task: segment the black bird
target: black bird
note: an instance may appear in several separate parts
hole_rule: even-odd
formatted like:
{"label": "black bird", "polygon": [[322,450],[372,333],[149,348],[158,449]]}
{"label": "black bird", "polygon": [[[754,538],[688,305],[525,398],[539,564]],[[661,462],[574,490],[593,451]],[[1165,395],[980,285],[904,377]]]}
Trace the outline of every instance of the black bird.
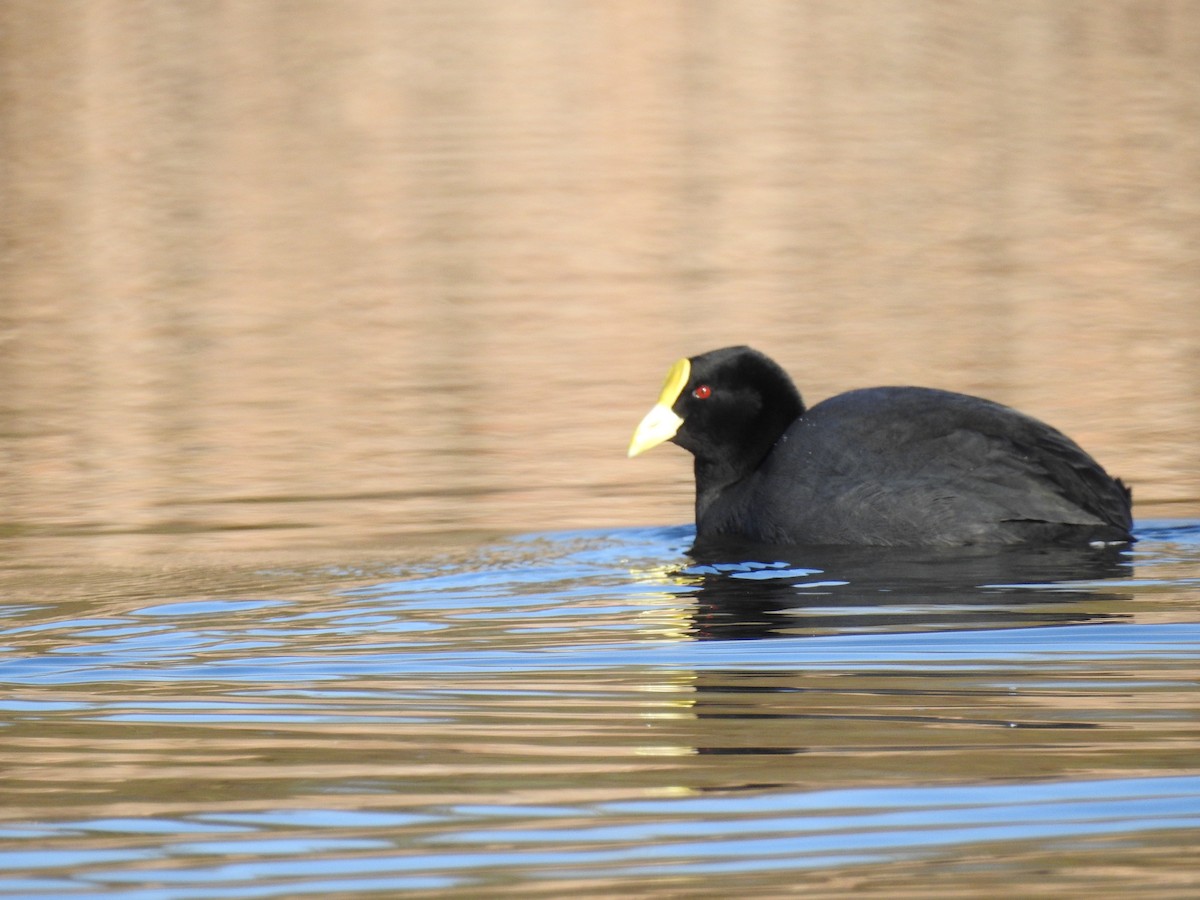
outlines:
{"label": "black bird", "polygon": [[777,363],[747,346],[719,349],[674,363],[658,401],[637,427],[628,450],[631,457],[669,440],[694,454],[697,542],[733,539],[771,544],[915,546],[1077,544],[1132,541],[1131,491],[1063,433],[1033,418],[983,398],[916,386],[857,389],[828,399],[807,410],[791,379]]}

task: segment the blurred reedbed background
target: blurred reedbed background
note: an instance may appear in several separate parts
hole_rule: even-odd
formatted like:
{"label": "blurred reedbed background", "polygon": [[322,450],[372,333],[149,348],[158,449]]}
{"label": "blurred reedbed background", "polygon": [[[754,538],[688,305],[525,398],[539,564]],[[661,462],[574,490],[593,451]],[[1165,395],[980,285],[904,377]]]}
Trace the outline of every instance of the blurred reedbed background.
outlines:
{"label": "blurred reedbed background", "polygon": [[751,343],[783,363],[809,402],[855,386],[906,382],[974,392],[1023,408],[1068,432],[1135,488],[1139,515],[1190,514],[1198,506],[1200,401],[1200,7],[1187,1],[1085,2],[582,2],[442,0],[267,3],[14,0],[0,7],[0,384],[0,526],[26,560],[129,562],[184,552],[388,550],[454,533],[685,522],[691,518],[690,461],[669,449],[629,463],[623,447],[673,359],[730,343]]}

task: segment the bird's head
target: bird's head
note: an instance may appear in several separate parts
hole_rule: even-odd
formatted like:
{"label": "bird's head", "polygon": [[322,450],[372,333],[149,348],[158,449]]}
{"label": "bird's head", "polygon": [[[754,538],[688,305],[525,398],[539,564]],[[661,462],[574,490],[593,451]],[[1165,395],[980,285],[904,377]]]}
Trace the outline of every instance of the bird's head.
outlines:
{"label": "bird's head", "polygon": [[740,479],[757,468],[785,430],[805,411],[800,395],[784,370],[764,354],[743,345],[716,350],[678,361],[671,366],[659,399],[635,430],[628,452],[630,458],[670,440],[696,456],[698,477],[702,470],[723,482]]}

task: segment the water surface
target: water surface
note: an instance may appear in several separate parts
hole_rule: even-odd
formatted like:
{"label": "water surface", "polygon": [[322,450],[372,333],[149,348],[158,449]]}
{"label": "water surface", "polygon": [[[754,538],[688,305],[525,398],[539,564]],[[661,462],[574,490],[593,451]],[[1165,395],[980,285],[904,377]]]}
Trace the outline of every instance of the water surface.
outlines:
{"label": "water surface", "polygon": [[106,596],[87,605],[23,603],[15,590],[3,612],[4,766],[0,890],[7,896],[231,897],[412,891],[497,895],[716,895],[744,888],[996,890],[1034,874],[1046,890],[1194,888],[1194,839],[1200,823],[1200,776],[1196,764],[1200,630],[1193,597],[1200,564],[1200,523],[1144,523],[1135,551],[1090,551],[1068,562],[1057,558],[881,559],[873,567],[843,554],[715,561],[688,557],[689,527],[533,534],[400,566],[168,573],[153,591],[144,572],[113,577]]}
{"label": "water surface", "polygon": [[[1200,441],[1200,5],[1187,3],[887,2],[360,0],[280,4],[9,0],[0,10],[0,893],[12,897],[230,898],[363,895],[548,896],[933,895],[1197,893]],[[984,395],[1056,424],[1134,488],[1140,542],[1133,549],[1029,556],[803,553],[691,558],[691,466],[676,447],[625,460],[626,441],[675,358],[745,341],[781,362],[810,403],[855,386],[914,383]]]}

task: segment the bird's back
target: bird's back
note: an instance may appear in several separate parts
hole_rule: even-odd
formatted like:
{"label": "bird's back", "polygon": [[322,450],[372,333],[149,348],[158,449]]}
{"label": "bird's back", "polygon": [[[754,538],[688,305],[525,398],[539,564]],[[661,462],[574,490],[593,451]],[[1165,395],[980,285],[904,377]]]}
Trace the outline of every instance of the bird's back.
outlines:
{"label": "bird's back", "polygon": [[841,394],[812,407],[785,432],[759,468],[709,507],[698,527],[700,535],[733,534],[776,543],[903,545],[1105,541],[1127,540],[1132,525],[1129,491],[1064,434],[1041,422],[1002,405],[974,397],[929,388],[868,388]]}

